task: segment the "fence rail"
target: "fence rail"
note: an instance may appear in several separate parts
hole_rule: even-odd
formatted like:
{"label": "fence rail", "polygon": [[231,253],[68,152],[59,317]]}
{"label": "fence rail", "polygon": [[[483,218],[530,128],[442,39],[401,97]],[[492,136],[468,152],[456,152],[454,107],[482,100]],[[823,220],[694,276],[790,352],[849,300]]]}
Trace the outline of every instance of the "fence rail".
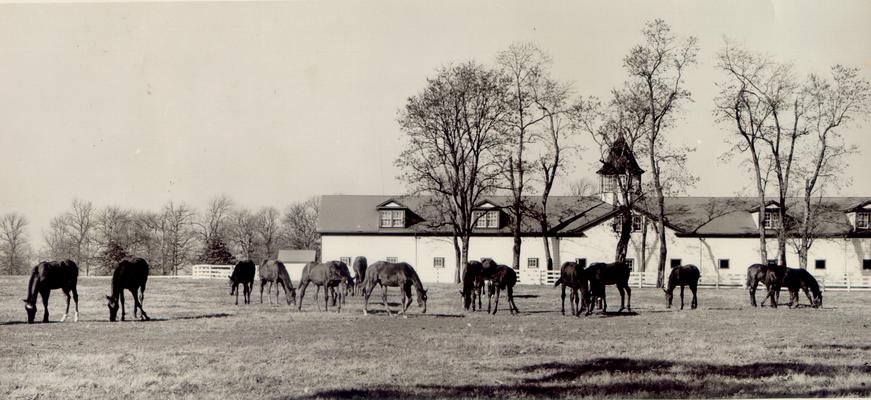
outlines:
{"label": "fence rail", "polygon": [[209,265],[202,264],[198,265],[192,265],[191,276],[195,278],[225,278],[233,272],[234,265]]}
{"label": "fence rail", "polygon": [[[837,277],[815,276],[822,290],[871,290],[871,276],[855,276],[846,275]],[[746,288],[746,275],[733,273],[729,274],[725,273],[719,274],[708,274],[700,276],[699,287],[709,287],[718,288],[737,287]],[[637,288],[652,287],[656,287],[657,276],[655,272],[631,272],[629,279],[629,286]],[[541,271],[540,284],[552,285],[559,279],[560,275],[559,271]]]}

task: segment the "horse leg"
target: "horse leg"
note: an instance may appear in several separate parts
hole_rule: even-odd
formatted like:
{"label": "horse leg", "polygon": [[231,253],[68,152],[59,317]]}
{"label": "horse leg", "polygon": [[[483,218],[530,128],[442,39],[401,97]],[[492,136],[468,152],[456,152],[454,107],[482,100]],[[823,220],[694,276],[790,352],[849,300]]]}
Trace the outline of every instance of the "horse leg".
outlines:
{"label": "horse leg", "polygon": [[368,301],[371,294],[371,290],[374,289],[374,283],[371,288],[367,287],[362,288],[362,294],[364,298],[364,303],[363,314],[366,315],[368,314]]}
{"label": "horse leg", "polygon": [[[233,290],[235,294],[235,305],[238,305],[238,297],[239,292],[238,288],[238,284],[233,284],[236,285],[233,289]],[[244,286],[243,289],[244,291]],[[244,301],[244,296],[243,299]]]}
{"label": "horse leg", "polygon": [[577,288],[572,288],[571,291],[570,305],[572,308],[572,315],[575,316],[579,316],[580,312],[579,307],[579,292]]}
{"label": "horse leg", "polygon": [[805,286],[802,287],[802,288],[808,299],[811,306],[813,306],[815,303],[811,296],[809,292],[809,289]]}
{"label": "horse leg", "polygon": [[73,299],[75,303],[75,307],[74,322],[78,322],[78,308],[79,310],[78,303],[78,296],[76,287],[75,286],[71,289],[72,293]]}
{"label": "horse leg", "polygon": [[[561,285],[561,314],[565,316],[565,295],[566,287],[563,283],[563,285]],[[570,298],[570,304],[571,306],[573,299],[574,301],[574,292],[572,292]]]}
{"label": "horse leg", "polygon": [[619,293],[621,297],[621,305],[618,311],[618,313],[622,312],[625,308],[625,294],[624,289],[620,284],[616,285]]}
{"label": "horse leg", "polygon": [[412,302],[411,286],[412,285],[408,284],[403,287],[403,305],[402,314],[403,318],[407,318],[406,312]]}
{"label": "horse leg", "polygon": [[697,307],[697,286],[692,284],[691,283],[690,288],[692,295],[691,309],[696,309]]}
{"label": "horse leg", "polygon": [[44,309],[44,313],[43,322],[45,323],[49,322],[49,318],[48,305],[49,302],[50,290],[47,289],[40,292],[43,302]]}
{"label": "horse leg", "polygon": [[751,304],[753,307],[757,307],[757,304],[755,298],[755,294],[757,286],[758,283],[754,280],[753,280],[750,285],[748,285],[749,294],[750,296]]}
{"label": "horse leg", "polygon": [[509,304],[509,308],[513,311],[512,314],[515,315],[520,313],[514,301],[513,294],[513,286],[508,286],[506,289],[508,302]]}
{"label": "horse leg", "polygon": [[298,306],[298,311],[301,311],[304,296],[306,287],[308,286],[308,281],[301,281],[299,286],[300,294]]}
{"label": "horse leg", "polygon": [[260,293],[260,303],[263,304],[263,292],[266,282],[265,280],[261,280]]}
{"label": "horse leg", "polygon": [[69,310],[70,303],[71,297],[68,289],[64,288],[65,289],[62,289],[64,296],[65,294],[66,302],[66,310],[60,321],[63,322],[66,320]]}
{"label": "horse leg", "polygon": [[144,287],[138,299],[134,292],[134,311],[137,307],[139,310],[140,316],[140,320],[146,321],[150,320],[150,319],[145,312],[142,306],[142,302],[141,298],[143,298],[144,291]]}
{"label": "horse leg", "polygon": [[682,284],[680,287],[681,309],[682,311],[684,308],[684,287]]}
{"label": "horse leg", "polygon": [[387,287],[386,285],[382,285],[383,291],[382,296],[382,300],[385,307],[385,310],[389,317],[390,316],[391,316],[387,300]]}
{"label": "horse leg", "polygon": [[[316,293],[314,299],[315,303],[316,301],[317,310],[320,311],[321,311],[320,306],[318,301],[318,297],[320,290],[320,285],[317,285],[316,283]],[[325,296],[326,298],[326,295]]]}
{"label": "horse leg", "polygon": [[281,284],[280,285],[277,279],[275,282],[275,303],[276,305],[280,305],[279,300],[279,294],[280,290],[283,285],[283,283]]}
{"label": "horse leg", "polygon": [[501,288],[497,286],[495,289],[495,301],[493,310],[492,315],[496,314],[498,310],[498,306],[500,294],[501,292]]}
{"label": "horse leg", "polygon": [[122,289],[119,296],[121,305],[122,312],[121,321],[125,320],[126,313],[124,295],[124,290]]}

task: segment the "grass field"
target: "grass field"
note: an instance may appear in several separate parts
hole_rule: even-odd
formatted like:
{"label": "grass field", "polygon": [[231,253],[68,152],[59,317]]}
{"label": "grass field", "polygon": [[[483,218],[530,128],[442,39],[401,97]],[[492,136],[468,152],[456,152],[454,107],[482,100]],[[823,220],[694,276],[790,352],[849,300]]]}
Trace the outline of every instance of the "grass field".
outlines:
{"label": "grass field", "polygon": [[[596,315],[578,318],[560,315],[558,289],[524,285],[515,288],[521,315],[513,317],[503,310],[497,316],[462,312],[456,287],[449,285],[431,285],[428,313],[422,316],[415,302],[407,319],[386,317],[381,304],[369,304],[374,315],[362,316],[362,298],[352,296],[341,314],[317,312],[309,291],[302,314],[287,306],[261,305],[256,294],[252,305],[235,307],[223,280],[150,278],[144,304],[153,321],[109,323],[105,299],[109,285],[108,278],[79,278],[80,322],[26,325],[22,301],[26,290],[26,277],[0,277],[0,398],[253,398],[412,397],[416,398],[597,397],[765,397],[871,396],[871,292],[825,292],[824,309],[751,309],[745,291],[738,289],[700,289],[699,310],[665,310],[662,292],[656,289],[633,289],[633,315]],[[50,303],[51,321],[58,321],[63,313],[63,295],[54,290]],[[620,300],[616,290],[609,288],[608,296],[614,311]]]}

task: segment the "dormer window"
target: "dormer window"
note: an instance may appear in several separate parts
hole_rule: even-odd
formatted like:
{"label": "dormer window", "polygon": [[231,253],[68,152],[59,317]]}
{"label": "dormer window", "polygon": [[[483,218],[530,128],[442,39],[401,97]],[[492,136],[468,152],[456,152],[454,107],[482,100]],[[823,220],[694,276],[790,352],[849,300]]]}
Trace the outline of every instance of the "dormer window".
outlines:
{"label": "dormer window", "polygon": [[[632,223],[631,232],[636,232],[641,230],[642,226],[642,216],[637,214],[632,214]],[[622,225],[622,220],[623,214],[619,214],[615,216],[612,228],[616,232],[620,232]]]}
{"label": "dormer window", "polygon": [[867,211],[861,211],[856,213],[856,229],[871,229],[871,212]]}
{"label": "dormer window", "polygon": [[475,223],[475,228],[499,228],[499,211],[495,210],[489,211],[473,211],[473,218],[476,222]]}
{"label": "dormer window", "polygon": [[405,228],[405,210],[381,210],[381,221],[380,226],[383,228]]}
{"label": "dormer window", "polygon": [[627,187],[626,181],[627,175],[603,175],[601,183],[603,193],[619,193],[621,192],[620,188],[622,187],[632,193],[640,193],[640,177],[629,176],[630,183],[631,187]]}
{"label": "dormer window", "polygon": [[778,229],[781,225],[781,221],[780,216],[777,210],[770,210],[770,209],[765,212],[763,220],[763,224],[764,228],[769,229]]}

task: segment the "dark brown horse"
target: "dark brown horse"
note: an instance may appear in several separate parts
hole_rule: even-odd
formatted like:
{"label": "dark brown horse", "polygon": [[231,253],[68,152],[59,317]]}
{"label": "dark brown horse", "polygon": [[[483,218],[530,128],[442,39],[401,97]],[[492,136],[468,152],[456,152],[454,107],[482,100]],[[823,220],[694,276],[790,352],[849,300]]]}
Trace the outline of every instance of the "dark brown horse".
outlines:
{"label": "dark brown horse", "polygon": [[341,312],[341,307],[344,302],[344,297],[347,289],[353,285],[353,279],[346,264],[340,261],[329,261],[325,263],[308,262],[303,269],[299,286],[300,292],[300,298],[297,310],[301,310],[304,296],[307,287],[311,282],[317,286],[315,297],[315,301],[320,312],[320,307],[317,301],[317,296],[322,286],[324,287],[324,295],[325,309],[327,312],[330,298],[330,293],[334,293],[340,298],[333,304],[338,306],[337,312]]}
{"label": "dark brown horse", "polygon": [[588,280],[585,274],[585,270],[575,262],[566,262],[561,266],[560,273],[560,278],[555,282],[554,287],[561,286],[561,314],[565,315],[565,297],[566,287],[570,288],[570,298],[571,314],[575,316],[580,316],[581,312],[588,306]]}
{"label": "dark brown horse", "polygon": [[354,259],[353,264],[354,277],[355,277],[353,293],[355,296],[358,292],[358,288],[362,289],[362,285],[365,279],[366,272],[368,265],[367,257],[359,256]]}
{"label": "dark brown horse", "polygon": [[763,306],[767,300],[771,299],[771,307],[776,308],[779,296],[780,287],[781,287],[786,270],[785,266],[754,264],[748,267],[747,278],[747,285],[749,292],[752,306],[755,307],[757,306],[755,295],[757,287],[760,282],[766,287],[767,293],[761,304]]}
{"label": "dark brown horse", "polygon": [[496,299],[492,314],[495,315],[498,310],[498,305],[500,294],[502,290],[506,291],[510,314],[515,315],[520,313],[514,301],[513,292],[513,288],[517,281],[517,276],[515,271],[510,267],[496,263],[492,258],[481,258],[482,268],[478,280],[487,280],[491,282],[492,287],[488,289],[488,314],[490,311],[490,300],[495,292]]}
{"label": "dark brown horse", "polygon": [[363,292],[364,302],[364,307],[363,311],[364,315],[368,315],[368,301],[373,289],[376,285],[380,285],[383,289],[382,298],[386,313],[391,316],[387,300],[387,287],[399,287],[403,295],[401,313],[405,318],[407,308],[411,305],[412,299],[412,295],[411,291],[412,285],[416,290],[418,305],[423,308],[422,313],[426,313],[427,291],[423,287],[421,282],[414,268],[409,264],[404,262],[394,263],[379,261],[371,265],[367,269]]}
{"label": "dark brown horse", "polygon": [[287,304],[289,305],[296,302],[296,292],[285,266],[281,261],[275,260],[264,260],[261,264],[259,272],[261,281],[260,298],[261,305],[263,302],[263,289],[268,281],[269,287],[267,290],[267,296],[271,305],[273,300],[269,297],[274,283],[275,285],[276,296],[275,303],[278,304],[279,292],[279,288],[283,288],[285,295]]}
{"label": "dark brown horse", "polygon": [[69,259],[60,261],[44,261],[33,267],[28,286],[27,297],[23,299],[29,323],[33,323],[35,318],[37,295],[42,296],[44,311],[43,322],[48,322],[49,317],[48,306],[50,291],[54,289],[61,289],[66,297],[66,310],[61,320],[65,321],[69,312],[71,292],[75,305],[74,321],[78,321],[78,298],[76,286],[77,284],[78,268],[75,262]]}
{"label": "dark brown horse", "polygon": [[[473,311],[481,309],[481,293],[484,281],[480,277],[483,266],[479,261],[471,260],[466,263],[466,266],[463,272],[462,283],[463,287],[460,293],[464,302],[464,309],[467,310],[472,309]],[[477,301],[477,309],[476,306],[476,299]]]}
{"label": "dark brown horse", "polygon": [[787,268],[783,280],[783,285],[790,291],[790,298],[789,307],[798,306],[799,302],[799,289],[803,290],[809,300],[812,307],[817,308],[822,307],[822,294],[817,280],[805,269]]}
{"label": "dark brown horse", "polygon": [[697,309],[697,287],[700,276],[700,271],[695,265],[683,265],[672,268],[668,281],[667,289],[663,289],[665,293],[667,308],[671,308],[673,297],[673,292],[676,286],[680,286],[681,309],[684,309],[684,286],[689,286],[692,293],[691,309]]}
{"label": "dark brown horse", "polygon": [[[628,284],[630,269],[624,262],[604,263],[599,262],[592,264],[586,268],[585,273],[589,281],[591,296],[591,304],[596,304],[596,299],[601,299],[603,312],[607,312],[607,303],[605,297],[605,287],[608,285],[616,285],[621,297],[621,306],[618,313],[626,309],[631,313],[631,289]],[[587,315],[591,314],[594,307],[590,306],[587,311]]]}
{"label": "dark brown horse", "polygon": [[250,296],[253,289],[253,285],[256,269],[254,262],[250,260],[243,260],[236,263],[231,275],[227,276],[229,277],[230,295],[236,295],[235,304],[238,305],[238,285],[241,284],[243,291],[243,298],[244,304],[250,304]]}
{"label": "dark brown horse", "polygon": [[142,307],[149,271],[148,263],[143,258],[128,258],[120,260],[116,265],[112,279],[111,296],[106,296],[108,301],[107,306],[109,310],[109,317],[110,321],[116,321],[117,313],[119,306],[119,299],[122,312],[121,321],[125,320],[126,313],[123,290],[128,290],[132,293],[134,301],[134,318],[137,318],[137,308],[140,312],[139,318],[142,320],[150,320]]}

